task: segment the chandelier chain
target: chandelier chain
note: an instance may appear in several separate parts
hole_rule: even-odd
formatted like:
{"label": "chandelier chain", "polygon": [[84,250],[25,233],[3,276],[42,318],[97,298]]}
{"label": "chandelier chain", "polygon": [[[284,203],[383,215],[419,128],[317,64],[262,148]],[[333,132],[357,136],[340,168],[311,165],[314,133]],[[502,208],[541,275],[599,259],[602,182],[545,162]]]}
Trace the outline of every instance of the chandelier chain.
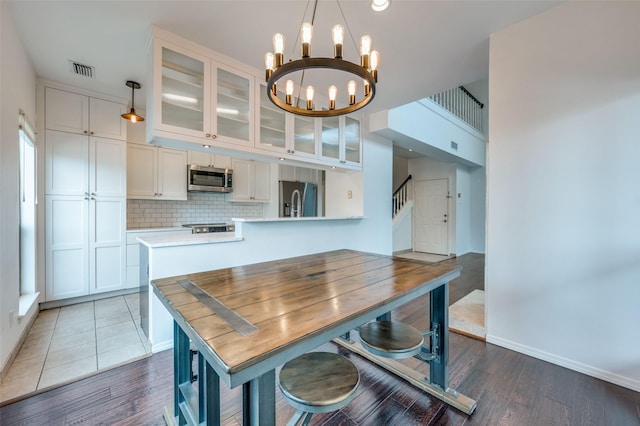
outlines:
{"label": "chandelier chain", "polygon": [[349,26],[345,15],[340,4],[339,0],[335,0],[343,19],[345,23],[345,26],[348,31],[353,44],[356,52],[358,51],[358,47],[354,37]]}

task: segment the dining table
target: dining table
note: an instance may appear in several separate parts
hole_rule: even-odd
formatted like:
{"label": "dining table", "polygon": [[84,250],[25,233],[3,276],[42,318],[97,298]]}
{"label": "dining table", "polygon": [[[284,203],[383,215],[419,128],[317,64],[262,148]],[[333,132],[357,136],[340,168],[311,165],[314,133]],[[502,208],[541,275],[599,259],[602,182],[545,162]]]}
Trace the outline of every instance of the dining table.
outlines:
{"label": "dining table", "polygon": [[[176,424],[195,424],[218,425],[221,420],[221,382],[230,388],[242,386],[242,416],[244,425],[274,425],[276,421],[276,369],[286,362],[332,340],[368,358],[416,386],[469,414],[475,409],[476,402],[449,388],[448,375],[449,342],[448,319],[449,282],[460,275],[460,267],[448,262],[431,263],[388,255],[344,249],[152,280],[152,289],[174,319],[174,403],[169,416]],[[393,310],[426,294],[431,294],[424,310],[429,310],[430,331],[425,332],[429,359],[429,376],[425,378],[397,361],[384,359],[368,353],[350,338],[351,332],[370,321],[389,318]]]}

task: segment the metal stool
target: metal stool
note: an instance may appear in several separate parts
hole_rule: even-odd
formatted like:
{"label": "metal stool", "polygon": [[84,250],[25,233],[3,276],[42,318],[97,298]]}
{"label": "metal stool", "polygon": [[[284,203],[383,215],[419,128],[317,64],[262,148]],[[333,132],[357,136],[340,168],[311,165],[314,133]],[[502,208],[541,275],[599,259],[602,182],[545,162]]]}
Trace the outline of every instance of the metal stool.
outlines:
{"label": "metal stool", "polygon": [[383,357],[395,359],[402,359],[412,357],[419,354],[424,343],[424,338],[422,333],[412,326],[400,322],[388,321],[373,321],[362,326],[359,330],[362,346],[374,354]]}
{"label": "metal stool", "polygon": [[323,413],[338,410],[344,407],[354,398],[356,390],[359,384],[359,372],[353,363],[341,355],[325,352],[311,352],[293,359],[284,364],[279,375],[279,386],[287,402],[298,410],[288,423],[289,426],[296,425],[302,419],[302,425],[308,425],[313,413]]}

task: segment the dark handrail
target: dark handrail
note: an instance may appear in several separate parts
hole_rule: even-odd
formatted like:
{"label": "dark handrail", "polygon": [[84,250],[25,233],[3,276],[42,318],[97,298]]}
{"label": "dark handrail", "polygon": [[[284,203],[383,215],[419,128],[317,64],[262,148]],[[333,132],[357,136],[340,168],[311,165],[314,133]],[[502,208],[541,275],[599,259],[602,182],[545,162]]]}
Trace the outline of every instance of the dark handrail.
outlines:
{"label": "dark handrail", "polygon": [[481,109],[484,107],[483,103],[482,103],[472,94],[464,87],[463,86],[459,86],[460,89],[468,96],[477,104],[479,105]]}
{"label": "dark handrail", "polygon": [[409,175],[398,188],[394,191],[393,196],[395,196],[402,188],[408,181],[412,179],[412,177],[413,176]]}

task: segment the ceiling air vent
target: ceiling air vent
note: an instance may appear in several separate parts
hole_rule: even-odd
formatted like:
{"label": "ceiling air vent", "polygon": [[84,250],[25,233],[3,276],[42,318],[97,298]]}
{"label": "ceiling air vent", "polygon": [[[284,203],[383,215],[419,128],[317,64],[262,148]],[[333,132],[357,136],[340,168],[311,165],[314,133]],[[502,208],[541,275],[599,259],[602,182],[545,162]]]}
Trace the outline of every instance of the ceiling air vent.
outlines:
{"label": "ceiling air vent", "polygon": [[456,142],[452,141],[451,142],[451,148],[455,150],[459,149],[458,148],[458,144]]}
{"label": "ceiling air vent", "polygon": [[82,76],[92,78],[94,77],[94,71],[95,71],[94,67],[86,65],[81,64],[74,61],[69,61],[72,73]]}

